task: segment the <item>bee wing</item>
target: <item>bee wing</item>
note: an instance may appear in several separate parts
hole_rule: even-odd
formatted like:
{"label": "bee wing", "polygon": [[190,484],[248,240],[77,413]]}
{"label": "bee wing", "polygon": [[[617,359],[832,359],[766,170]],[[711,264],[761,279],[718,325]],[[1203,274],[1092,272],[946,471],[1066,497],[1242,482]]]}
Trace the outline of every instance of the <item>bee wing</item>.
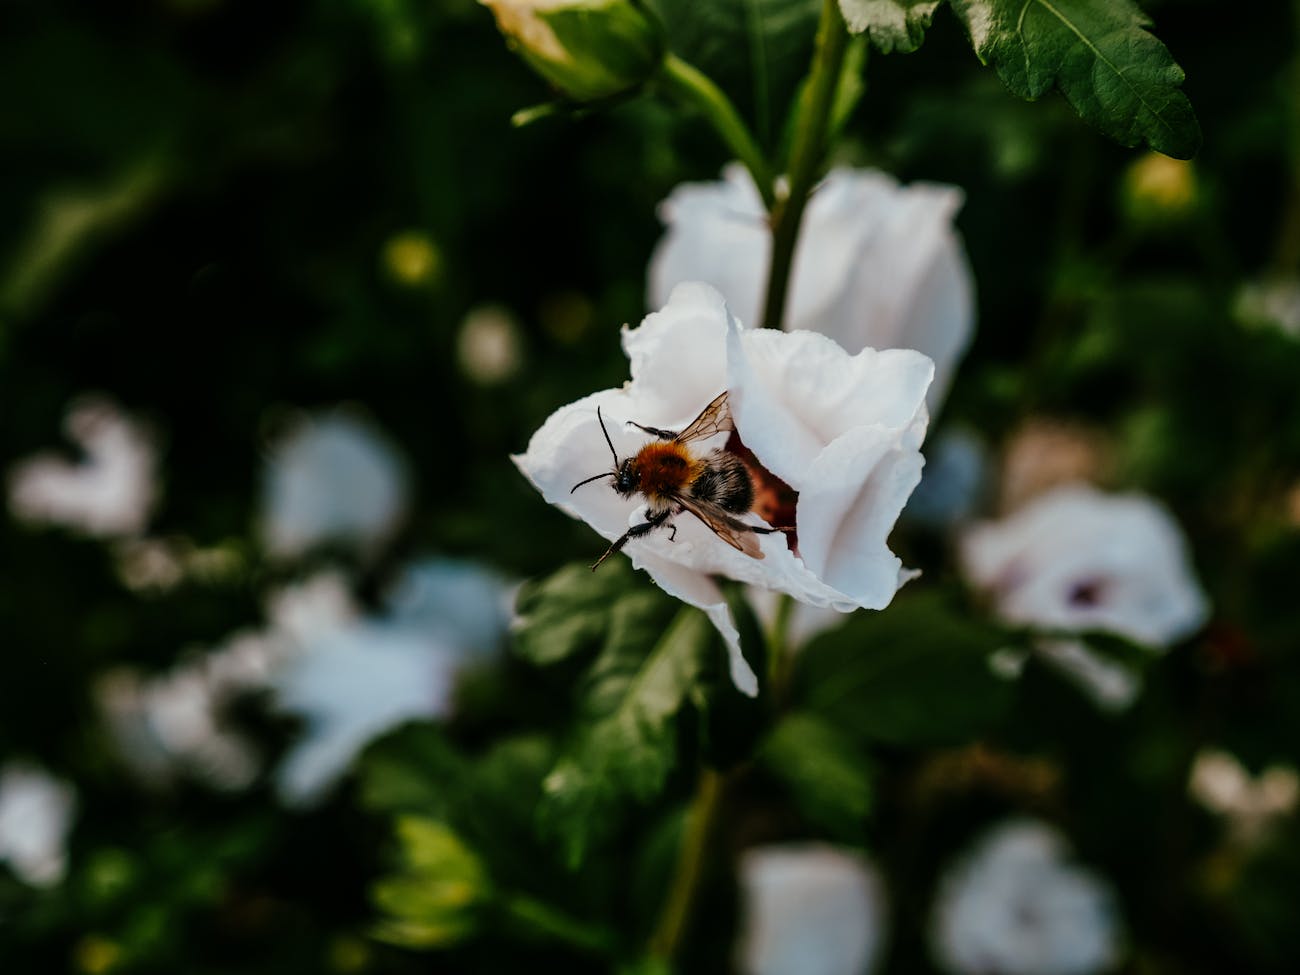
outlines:
{"label": "bee wing", "polygon": [[707,438],[721,432],[734,430],[735,428],[728,402],[728,392],[724,390],[683,430],[675,438],[676,443],[686,443]]}
{"label": "bee wing", "polygon": [[756,559],[763,559],[764,555],[759,546],[756,535],[750,526],[735,518],[722,508],[714,503],[683,494],[673,496],[674,502],[694,515],[721,539],[744,554]]}

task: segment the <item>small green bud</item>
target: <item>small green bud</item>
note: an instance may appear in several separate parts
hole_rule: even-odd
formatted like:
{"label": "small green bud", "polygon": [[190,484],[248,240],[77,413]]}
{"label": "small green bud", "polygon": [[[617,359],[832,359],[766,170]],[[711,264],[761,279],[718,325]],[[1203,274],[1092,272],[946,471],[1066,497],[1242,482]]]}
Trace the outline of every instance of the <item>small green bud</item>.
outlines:
{"label": "small green bud", "polygon": [[571,100],[594,101],[625,92],[647,81],[663,61],[666,48],[663,28],[659,21],[634,0],[479,0],[493,11],[498,26],[512,48],[539,74]]}

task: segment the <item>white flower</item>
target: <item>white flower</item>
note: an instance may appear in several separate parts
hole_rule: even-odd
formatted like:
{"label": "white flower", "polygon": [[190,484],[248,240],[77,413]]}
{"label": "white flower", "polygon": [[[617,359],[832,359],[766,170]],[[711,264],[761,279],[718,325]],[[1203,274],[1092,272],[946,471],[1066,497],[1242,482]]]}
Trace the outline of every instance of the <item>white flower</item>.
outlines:
{"label": "white flower", "polygon": [[1248,326],[1274,328],[1293,338],[1300,338],[1300,277],[1290,276],[1274,276],[1251,281],[1242,286],[1237,296],[1235,310],[1238,319]]}
{"label": "white flower", "polygon": [[1067,863],[1068,845],[1052,828],[1034,821],[1010,821],[989,832],[942,880],[932,920],[932,942],[937,959],[947,970],[968,975],[1082,975],[1107,970],[1120,959],[1120,929],[1109,888],[1092,873]]}
{"label": "white flower", "polygon": [[306,720],[305,730],[276,772],[276,789],[289,805],[307,805],[319,800],[342,775],[369,741],[411,719],[445,717],[451,712],[456,679],[464,668],[496,649],[504,634],[507,618],[506,588],[499,578],[474,564],[430,559],[407,570],[394,589],[385,615],[360,619],[314,632],[306,640],[302,652],[271,680],[278,708]]}
{"label": "white flower", "polygon": [[1110,712],[1121,712],[1130,707],[1138,697],[1142,684],[1141,676],[1135,671],[1096,652],[1080,639],[1045,639],[1035,641],[1034,650],[1038,656],[1063,673],[1083,689],[1100,709]]}
{"label": "white flower", "polygon": [[1292,766],[1272,765],[1253,777],[1232,754],[1223,751],[1206,749],[1197,754],[1190,774],[1189,791],[1200,804],[1210,811],[1224,817],[1228,821],[1234,837],[1241,842],[1252,843],[1264,835],[1274,820],[1295,811],[1300,798],[1300,776]]}
{"label": "white flower", "polygon": [[874,967],[885,935],[885,906],[881,883],[875,870],[862,854],[825,845],[814,843],[754,848],[744,852],[739,866],[742,903],[741,931],[737,951],[737,968],[746,975],[864,975]]}
{"label": "white flower", "polygon": [[[974,321],[973,281],[962,245],[951,222],[963,199],[956,187],[918,183],[903,188],[890,176],[879,171],[834,169],[816,190],[805,212],[793,268],[785,324],[788,329],[816,331],[830,337],[851,353],[865,348],[911,348],[932,358],[936,374],[928,396],[932,412],[942,403],[955,368],[970,339]],[[726,168],[723,181],[679,185],[659,209],[668,230],[651,259],[647,300],[652,309],[663,306],[675,285],[687,280],[702,280],[720,289],[734,315],[750,326],[762,325],[760,318],[770,256],[771,236],[762,202],[743,168],[734,163]]]}
{"label": "white flower", "polygon": [[337,412],[304,419],[273,448],[267,467],[262,509],[261,527],[265,545],[272,555],[282,558],[295,558],[317,545],[328,542],[352,544],[365,555],[387,540],[402,518],[407,504],[407,472],[404,462],[391,445],[364,422],[345,413]]}
{"label": "white flower", "polygon": [[81,448],[82,458],[74,462],[54,453],[41,453],[20,462],[9,472],[9,505],[16,516],[26,521],[69,526],[94,537],[118,537],[138,534],[144,529],[160,492],[157,480],[157,444],[146,428],[110,401],[91,397],[75,402],[64,418],[67,437]]}
{"label": "white flower", "polygon": [[1062,486],[1043,494],[1001,522],[978,525],[966,534],[960,547],[963,570],[972,584],[991,593],[998,615],[1014,624],[1071,632],[1094,630],[1112,633],[1159,650],[1199,629],[1208,614],[1207,600],[1194,577],[1181,531],[1169,513],[1153,499],[1137,494],[1109,495],[1084,484]]}
{"label": "white flower", "polygon": [[[647,519],[641,496],[620,497],[606,480],[573,490],[578,481],[610,470],[613,462],[597,414],[598,407],[618,458],[633,456],[651,438],[628,422],[680,431],[724,390],[728,392],[736,437],[754,456],[760,493],[797,492],[793,505],[768,509],[797,530],[797,552],[784,534],[744,535],[756,540],[763,558],[752,557],[730,546],[689,513],[674,516],[675,534],[666,527],[630,541],[625,551],[667,592],[706,611],[729,645],[733,680],[745,693],[757,693],[757,680],[740,654],[738,634],[713,575],[791,594],[803,602],[847,612],[857,607],[883,609],[909,575],[885,544],[923,465],[919,449],[927,421],[924,397],[933,369],[928,359],[912,350],[864,350],[852,356],[820,334],[744,328],[727,310],[720,295],[707,285],[687,284],[675,290],[667,306],[622,335],[631,364],[632,381],[559,408],[514,461],[546,499],[612,541]],[[721,436],[698,444],[701,452],[725,446]],[[761,528],[765,523],[752,511],[741,520]]]}
{"label": "white flower", "polygon": [[121,759],[141,781],[153,786],[169,786],[182,777],[196,779],[221,790],[236,791],[249,787],[261,769],[263,757],[260,747],[232,720],[231,709],[239,697],[265,689],[268,676],[294,649],[277,634],[248,632],[238,634],[213,651],[196,655],[161,673],[147,676],[129,668],[119,668],[102,675],[96,685],[97,702]]}
{"label": "white flower", "polygon": [[35,767],[18,762],[9,762],[0,771],[0,862],[7,862],[17,876],[32,887],[48,887],[59,883],[66,873],[67,859],[66,843],[76,808],[76,792],[72,785],[55,778]]}

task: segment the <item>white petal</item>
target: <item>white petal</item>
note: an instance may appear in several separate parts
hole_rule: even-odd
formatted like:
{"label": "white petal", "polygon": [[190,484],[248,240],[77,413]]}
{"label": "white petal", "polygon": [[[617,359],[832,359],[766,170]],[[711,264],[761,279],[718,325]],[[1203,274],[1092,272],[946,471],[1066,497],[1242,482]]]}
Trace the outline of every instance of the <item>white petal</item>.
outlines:
{"label": "white petal", "polygon": [[762,204],[747,172],[735,162],[726,168],[723,181],[682,184],[659,207],[659,216],[668,228],[650,260],[648,276],[648,307],[663,308],[678,283],[703,280],[721,291],[733,313],[743,322],[758,326],[772,239]]}
{"label": "white petal", "polygon": [[1014,820],[993,829],[942,879],[932,921],[932,938],[937,957],[948,971],[972,975],[1089,975],[1110,969],[1120,958],[1120,928],[1109,887],[1093,874],[1068,863],[1066,841],[1053,829],[1035,821]]}
{"label": "white petal", "polygon": [[272,555],[284,558],[296,557],[324,542],[344,542],[367,552],[388,538],[405,514],[409,481],[405,463],[395,449],[365,422],[340,412],[305,419],[274,447],[267,466],[261,513],[261,527],[266,547]]}
{"label": "white petal", "polygon": [[48,887],[61,881],[66,871],[67,857],[67,839],[76,810],[76,791],[72,785],[55,778],[39,768],[19,762],[9,762],[0,772],[0,861],[6,861],[18,877],[31,886]]}
{"label": "white petal", "polygon": [[633,563],[636,568],[644,569],[665,592],[704,611],[724,640],[729,654],[730,675],[737,688],[750,697],[758,696],[758,679],[741,652],[739,633],[720,589],[707,575],[648,553],[633,554]]}
{"label": "white petal", "polygon": [[917,450],[924,432],[924,395],[933,375],[933,362],[915,351],[864,349],[852,356],[831,340],[812,332],[787,333],[766,329],[741,329],[733,324],[728,337],[728,385],[731,390],[731,405],[740,437],[770,471],[801,492],[809,483],[811,465],[826,445],[850,430],[868,425],[911,432],[910,447]]}
{"label": "white petal", "polygon": [[[973,280],[962,245],[951,224],[964,196],[956,187],[919,183],[904,187],[886,173],[836,169],[817,187],[809,203],[792,268],[785,328],[821,332],[852,352],[865,348],[915,348],[936,362],[936,379],[927,397],[933,411],[942,402],[956,364],[968,344],[974,324]],[[650,262],[648,296],[650,307],[661,307],[679,282],[702,279],[720,290],[734,314],[747,325],[758,327],[772,244],[763,209],[746,173],[733,164],[722,182],[679,186],[659,210],[667,229]]]}
{"label": "white petal", "polygon": [[861,853],[810,843],[748,849],[739,861],[742,904],[741,930],[737,953],[738,968],[746,975],[862,975],[872,969],[884,938],[884,899],[877,873]]}
{"label": "white petal", "polygon": [[1199,629],[1208,613],[1208,603],[1193,575],[1184,541],[1176,522],[1160,504],[1142,495],[1107,495],[1087,485],[1066,485],[1044,493],[1004,521],[973,527],[962,540],[961,553],[962,568],[975,586],[991,591],[1000,615],[1012,623],[1075,631],[1094,629],[1109,631],[1159,650]]}

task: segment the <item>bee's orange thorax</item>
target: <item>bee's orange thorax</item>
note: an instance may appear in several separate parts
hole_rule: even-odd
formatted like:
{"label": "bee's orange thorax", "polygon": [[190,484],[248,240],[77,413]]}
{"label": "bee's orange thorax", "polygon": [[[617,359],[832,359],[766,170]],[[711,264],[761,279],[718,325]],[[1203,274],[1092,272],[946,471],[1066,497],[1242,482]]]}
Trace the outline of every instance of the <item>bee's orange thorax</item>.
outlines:
{"label": "bee's orange thorax", "polygon": [[697,474],[698,463],[685,446],[673,441],[655,441],[644,445],[635,457],[634,463],[640,478],[639,491],[653,501],[662,501],[672,495],[683,493]]}

